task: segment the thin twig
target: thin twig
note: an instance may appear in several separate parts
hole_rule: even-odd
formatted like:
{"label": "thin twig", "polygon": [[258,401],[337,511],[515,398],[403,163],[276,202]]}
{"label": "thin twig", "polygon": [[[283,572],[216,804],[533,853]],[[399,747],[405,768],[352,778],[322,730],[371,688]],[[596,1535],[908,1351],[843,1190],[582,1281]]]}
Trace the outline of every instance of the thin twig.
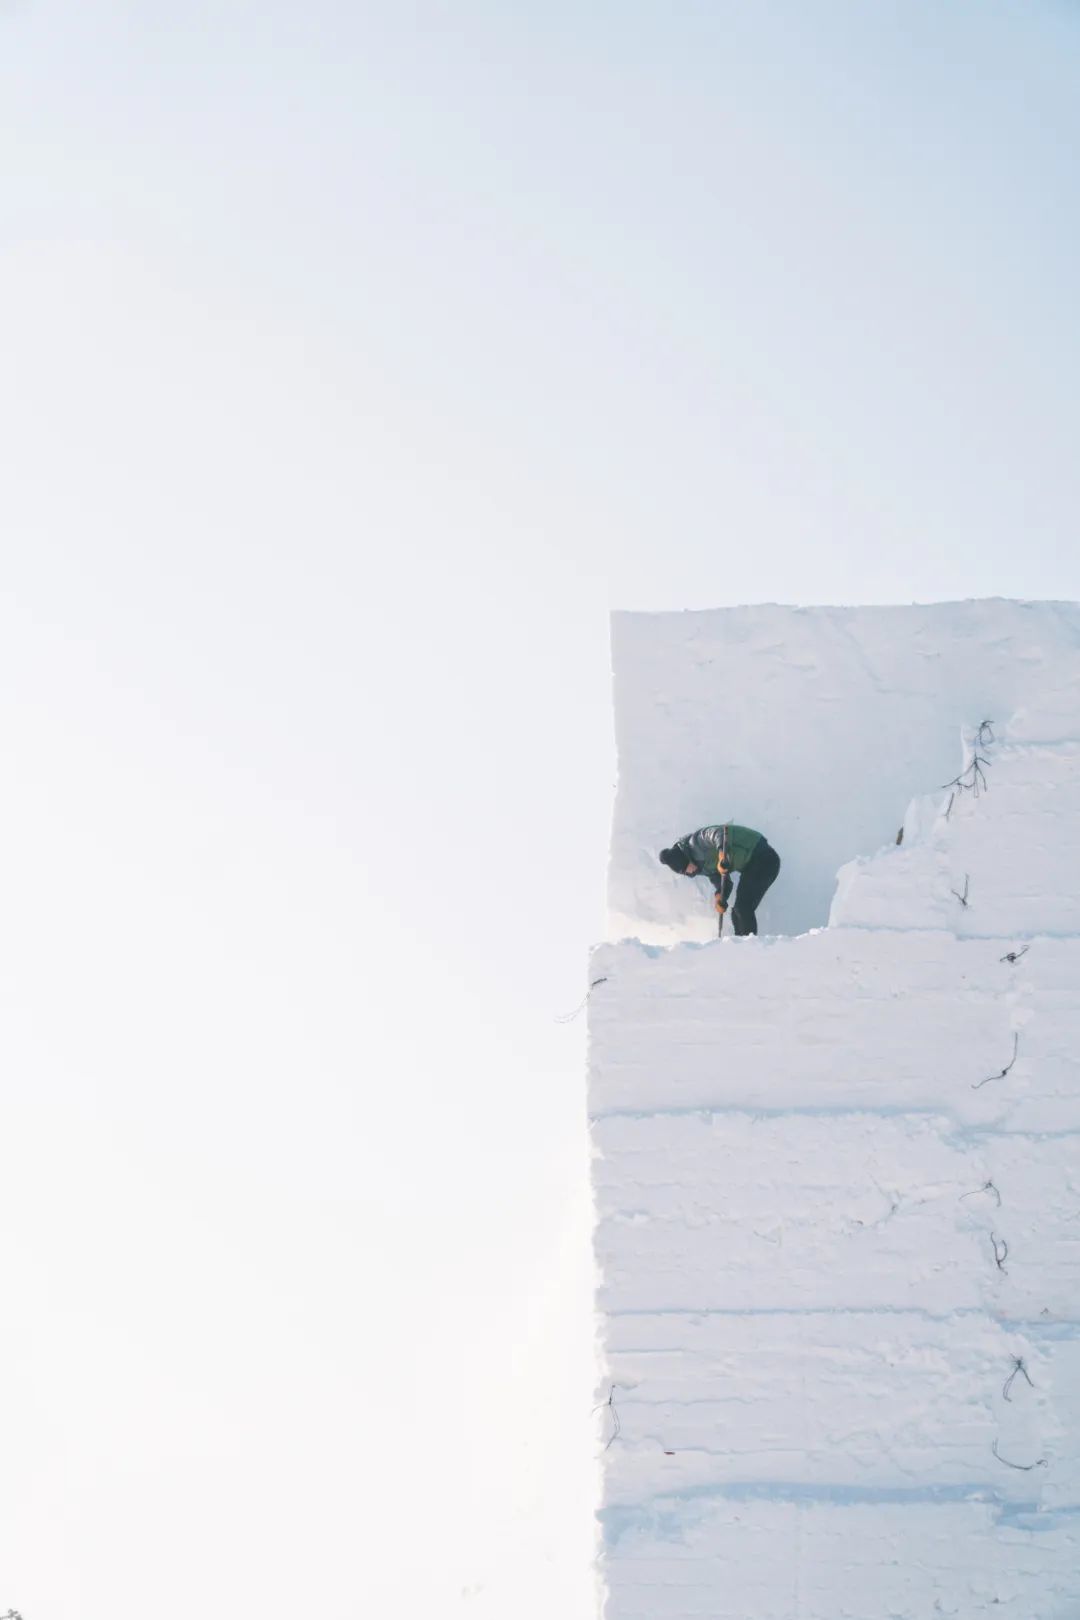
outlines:
{"label": "thin twig", "polygon": [[976,747],[971,760],[958,776],[950,781],[940,785],[942,790],[949,788],[961,793],[970,791],[977,800],[981,792],[986,792],[988,787],[983,767],[989,767],[991,762],[986,757],[979,754]]}
{"label": "thin twig", "polygon": [[1006,1466],[1021,1471],[1031,1471],[1037,1468],[1048,1466],[1048,1458],[1039,1458],[1034,1463],[1027,1465],[1017,1464],[1003,1457],[999,1452],[996,1439],[992,1443],[992,1451],[996,1458]]}
{"label": "thin twig", "polygon": [[1031,1379],[1023,1359],[1019,1357],[1013,1357],[1013,1369],[1003,1385],[1002,1395],[1004,1400],[1011,1403],[1011,1398],[1009,1391],[1018,1374],[1022,1374],[1030,1387],[1035,1387]]}
{"label": "thin twig", "polygon": [[1014,1032],[1014,1045],[1012,1059],[1001,1071],[982,1080],[971,1084],[971,1089],[979,1089],[986,1084],[1006,1077],[1016,1062],[1018,1051],[1018,1032]]}
{"label": "thin twig", "polygon": [[989,1192],[993,1194],[997,1203],[997,1207],[1001,1207],[1002,1202],[1001,1195],[993,1181],[988,1179],[980,1188],[974,1189],[960,1196],[959,1202],[983,1192]]}
{"label": "thin twig", "polygon": [[599,1403],[593,1409],[594,1414],[604,1406],[611,1410],[613,1430],[604,1448],[605,1452],[620,1434],[621,1430],[621,1422],[614,1401],[614,1396],[616,1387],[613,1383],[608,1397],[606,1401]]}
{"label": "thin twig", "polygon": [[[585,996],[576,1008],[569,1014],[556,1016],[554,1021],[561,1024],[567,1023],[574,1020],[581,1012],[587,1003],[593,990],[599,985],[607,982],[606,977],[599,977],[591,983]],[[0,1620],[5,1620],[1,1616]]]}
{"label": "thin twig", "polygon": [[1030,946],[1025,945],[1021,950],[1009,952],[998,960],[1004,963],[1014,964],[1029,952]]}
{"label": "thin twig", "polygon": [[962,906],[968,908],[969,875],[965,873],[963,894],[954,889],[950,891],[959,901]]}
{"label": "thin twig", "polygon": [[993,1247],[995,1262],[999,1271],[1007,1275],[1004,1263],[1008,1256],[1009,1248],[1007,1241],[1003,1238],[999,1240],[995,1233],[991,1232],[990,1236]]}

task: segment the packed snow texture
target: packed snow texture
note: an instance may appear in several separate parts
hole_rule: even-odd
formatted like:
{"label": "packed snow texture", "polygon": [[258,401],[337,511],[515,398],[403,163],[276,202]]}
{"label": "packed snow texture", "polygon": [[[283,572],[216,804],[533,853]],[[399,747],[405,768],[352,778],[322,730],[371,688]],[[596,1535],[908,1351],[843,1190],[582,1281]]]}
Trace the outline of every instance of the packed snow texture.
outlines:
{"label": "packed snow texture", "polygon": [[[617,846],[611,865],[615,916],[641,933],[685,940],[671,948],[629,939],[597,949],[590,978],[590,1091],[603,1366],[596,1402],[604,1480],[601,1566],[607,1620],[1074,1620],[1080,1613],[1080,695],[1080,608],[994,602],[912,610],[754,610],[620,619],[616,626],[618,727],[624,762],[616,828],[660,828],[663,784],[644,768],[661,692],[669,737],[737,736],[726,717],[746,705],[771,753],[719,778],[717,810],[685,792],[672,833],[720,815],[765,827],[784,857],[771,923],[831,922],[799,936],[696,942],[677,905]],[[828,767],[810,767],[806,679],[834,673]],[[707,646],[719,683],[713,728],[700,690],[679,707]],[[733,672],[749,648],[751,666],[767,646],[774,667],[745,691]],[[707,891],[682,879],[683,887],[715,932]],[[869,828],[892,817],[892,839],[875,854]],[[927,731],[923,751],[902,713],[909,700]],[[671,788],[677,798],[697,768],[689,750]],[[893,762],[899,753],[914,797],[906,812]],[[799,820],[784,821],[784,792],[800,796]],[[827,851],[833,869],[819,880],[809,864]],[[840,648],[860,650],[845,674]]]}

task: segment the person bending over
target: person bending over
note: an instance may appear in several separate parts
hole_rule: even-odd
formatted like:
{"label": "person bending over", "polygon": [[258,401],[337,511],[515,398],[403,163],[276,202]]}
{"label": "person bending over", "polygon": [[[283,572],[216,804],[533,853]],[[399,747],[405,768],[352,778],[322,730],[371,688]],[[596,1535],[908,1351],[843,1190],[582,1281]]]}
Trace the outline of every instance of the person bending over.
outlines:
{"label": "person bending over", "polygon": [[678,839],[672,847],[660,851],[659,860],[676,873],[691,877],[702,875],[709,879],[715,890],[714,903],[722,922],[733,888],[733,873],[739,877],[731,914],[735,935],[757,934],[756,908],[780,871],[780,858],[762,833],[730,822],[703,827]]}

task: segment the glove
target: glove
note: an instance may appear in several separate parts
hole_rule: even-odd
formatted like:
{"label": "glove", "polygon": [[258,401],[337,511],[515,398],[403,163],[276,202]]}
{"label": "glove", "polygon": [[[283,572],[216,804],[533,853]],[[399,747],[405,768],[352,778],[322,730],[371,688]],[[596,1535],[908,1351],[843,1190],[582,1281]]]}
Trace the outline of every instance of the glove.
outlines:
{"label": "glove", "polygon": [[714,898],[714,905],[715,909],[721,916],[726,913],[728,908],[720,891],[716,891]]}
{"label": "glove", "polygon": [[722,854],[717,857],[717,871],[721,876],[725,876],[730,873],[732,869],[729,860]]}

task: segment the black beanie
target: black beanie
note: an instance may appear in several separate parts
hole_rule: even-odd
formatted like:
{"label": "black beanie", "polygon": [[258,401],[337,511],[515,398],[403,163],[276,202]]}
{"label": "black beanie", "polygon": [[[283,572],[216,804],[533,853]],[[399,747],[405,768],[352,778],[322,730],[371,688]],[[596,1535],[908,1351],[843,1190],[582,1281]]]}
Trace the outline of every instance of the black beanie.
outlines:
{"label": "black beanie", "polygon": [[676,846],[671,848],[661,849],[659,856],[659,860],[673,871],[681,874],[685,873],[686,868],[689,863],[689,856],[683,848]]}

